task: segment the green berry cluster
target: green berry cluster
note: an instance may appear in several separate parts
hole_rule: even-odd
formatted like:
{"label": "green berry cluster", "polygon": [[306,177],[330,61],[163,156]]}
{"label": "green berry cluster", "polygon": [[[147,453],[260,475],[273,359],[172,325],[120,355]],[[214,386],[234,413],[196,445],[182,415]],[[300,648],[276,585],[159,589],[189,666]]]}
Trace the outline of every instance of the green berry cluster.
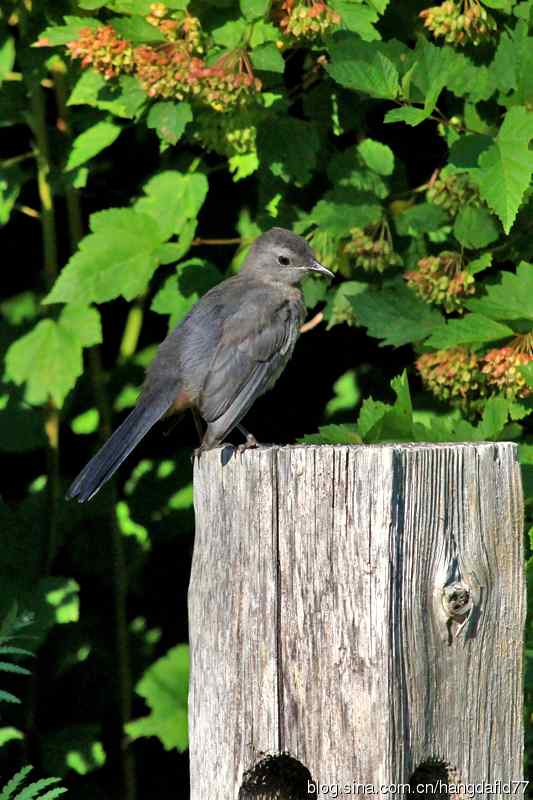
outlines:
{"label": "green berry cluster", "polygon": [[496,21],[477,0],[447,0],[439,6],[435,6],[422,10],[419,15],[422,19],[426,28],[432,32],[435,37],[443,37],[447,43],[452,44],[464,45],[470,43],[477,45],[491,37],[497,29]]}
{"label": "green berry cluster", "polygon": [[352,257],[356,266],[370,272],[382,272],[387,268],[401,265],[401,260],[399,256],[394,250],[388,226],[381,225],[379,235],[375,236],[363,229],[357,227],[350,230],[351,240],[345,245],[343,250],[346,255]]}
{"label": "green berry cluster", "polygon": [[466,270],[462,269],[462,258],[460,254],[455,252],[444,251],[437,256],[428,256],[419,260],[415,270],[406,272],[404,276],[408,286],[414,290],[419,297],[429,303],[442,306],[447,313],[462,312],[465,299],[475,293],[475,278]]}
{"label": "green berry cluster", "polygon": [[426,191],[426,200],[446,210],[451,216],[455,216],[461,208],[467,205],[480,205],[479,190],[469,182],[466,176],[453,174],[444,174],[442,173],[431,180]]}
{"label": "green berry cluster", "polygon": [[194,125],[195,123],[194,135],[207,149],[229,158],[235,155],[241,155],[256,152],[256,131],[261,115],[261,107],[257,109],[251,108],[239,109],[230,114],[218,113],[208,109],[200,111],[195,115]]}
{"label": "green berry cluster", "polygon": [[314,2],[307,0],[284,0],[278,10],[274,9],[274,15],[282,32],[291,39],[302,39],[311,40],[322,37],[340,24],[341,16],[321,0]]}
{"label": "green berry cluster", "polygon": [[487,396],[487,384],[486,377],[483,373],[480,359],[476,353],[464,347],[457,347],[424,354],[419,357],[415,363],[416,367],[422,378],[424,385],[438,398],[469,413],[480,410],[481,406],[481,398]]}

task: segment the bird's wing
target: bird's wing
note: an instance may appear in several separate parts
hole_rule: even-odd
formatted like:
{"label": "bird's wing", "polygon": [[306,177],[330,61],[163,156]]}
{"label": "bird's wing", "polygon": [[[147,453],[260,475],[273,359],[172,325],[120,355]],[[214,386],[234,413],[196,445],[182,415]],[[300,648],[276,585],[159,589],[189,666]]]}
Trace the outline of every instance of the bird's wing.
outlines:
{"label": "bird's wing", "polygon": [[299,300],[286,299],[269,308],[270,304],[244,303],[232,314],[224,320],[222,334],[207,374],[199,405],[203,417],[209,424],[218,421],[224,416],[224,431],[229,431],[243,418],[256,398],[269,389],[277,379],[291,355],[298,335],[301,322],[302,308]]}

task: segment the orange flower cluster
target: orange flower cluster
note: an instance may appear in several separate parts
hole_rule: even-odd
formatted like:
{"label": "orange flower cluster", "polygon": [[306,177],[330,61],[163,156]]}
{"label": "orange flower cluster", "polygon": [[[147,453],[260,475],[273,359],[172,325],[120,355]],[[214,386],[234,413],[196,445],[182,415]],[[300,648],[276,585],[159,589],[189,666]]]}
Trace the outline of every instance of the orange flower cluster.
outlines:
{"label": "orange flower cluster", "polygon": [[482,372],[479,356],[463,346],[424,354],[419,357],[415,363],[425,385],[435,396],[444,401],[461,408],[468,413],[480,409],[480,399],[487,395],[486,379]]}
{"label": "orange flower cluster", "polygon": [[82,67],[91,67],[103,74],[106,79],[111,79],[122,73],[132,72],[135,68],[134,57],[134,49],[130,42],[118,36],[114,29],[110,26],[103,26],[96,29],[86,28],[80,30],[78,39],[67,44],[67,49],[71,58],[81,60]]}
{"label": "orange flower cluster", "polygon": [[533,392],[520,372],[519,367],[533,362],[533,354],[531,348],[533,334],[517,337],[510,346],[492,349],[483,356],[463,347],[452,348],[422,355],[416,360],[416,366],[426,386],[437,397],[461,408],[468,413],[482,410],[483,406],[482,399],[490,395],[502,395],[509,399],[523,399],[531,396]]}
{"label": "orange flower cluster", "polygon": [[111,26],[82,30],[78,39],[66,45],[72,58],[80,59],[83,67],[92,67],[109,79],[124,73],[135,73],[148,96],[155,98],[195,99],[200,103],[217,111],[244,106],[261,91],[261,82],[255,77],[247,53],[243,50],[226,53],[214,64],[208,65],[202,56],[203,50],[203,37],[199,20],[187,14],[183,19],[167,18],[167,8],[162,3],[154,3],[147,20],[163,32],[166,41],[158,45],[142,45],[134,48],[130,42],[118,36]]}
{"label": "orange flower cluster", "polygon": [[521,352],[513,347],[507,347],[491,349],[484,357],[485,366],[481,370],[487,377],[487,382],[505,396],[509,398],[525,398],[531,395],[532,391],[519,371],[518,367],[525,365],[533,361],[533,354],[525,352]]}
{"label": "orange flower cluster", "polygon": [[461,254],[453,252],[444,251],[438,256],[428,256],[419,260],[416,269],[405,273],[406,284],[415,291],[417,295],[427,302],[442,306],[446,312],[462,312],[464,300],[469,296],[475,293],[475,281],[473,276],[465,270],[461,269],[462,263]]}
{"label": "orange flower cluster", "polygon": [[463,45],[470,43],[477,45],[491,37],[497,28],[495,20],[477,0],[460,0],[456,2],[452,0],[447,0],[439,6],[435,6],[422,10],[419,15],[424,22],[425,27],[432,32],[435,37],[443,37],[447,43]]}
{"label": "orange flower cluster", "polygon": [[275,13],[279,26],[284,34],[294,39],[311,39],[322,37],[341,22],[341,16],[321,0],[310,2],[306,0],[283,0],[279,12]]}

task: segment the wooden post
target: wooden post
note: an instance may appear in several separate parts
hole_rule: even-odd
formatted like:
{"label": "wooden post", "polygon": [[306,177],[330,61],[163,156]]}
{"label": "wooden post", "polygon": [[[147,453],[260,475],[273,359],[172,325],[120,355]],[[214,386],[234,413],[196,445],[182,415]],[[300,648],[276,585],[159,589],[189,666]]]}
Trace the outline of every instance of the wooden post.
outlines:
{"label": "wooden post", "polygon": [[478,784],[476,798],[506,793],[504,783],[522,779],[522,642],[524,621],[523,520],[521,483],[515,445],[508,443],[266,447],[227,457],[229,449],[204,452],[195,462],[196,537],[189,597],[191,655],[190,720],[191,800],[297,800],[304,797],[339,797],[365,793],[404,794],[399,784],[409,784],[423,795],[421,783]]}

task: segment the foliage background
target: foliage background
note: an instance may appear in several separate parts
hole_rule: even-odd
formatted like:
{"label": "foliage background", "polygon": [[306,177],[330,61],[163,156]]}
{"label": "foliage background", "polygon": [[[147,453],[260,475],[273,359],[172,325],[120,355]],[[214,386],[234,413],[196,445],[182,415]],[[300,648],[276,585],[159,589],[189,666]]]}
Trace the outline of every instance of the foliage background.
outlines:
{"label": "foliage background", "polygon": [[[190,452],[196,437],[190,420],[165,437],[153,432],[121,470],[116,483],[84,507],[62,501],[68,483],[133,403],[156,344],[208,287],[238,268],[253,237],[276,223],[308,236],[318,256],[339,275],[331,287],[312,280],[304,288],[310,315],[324,322],[301,337],[293,362],[274,391],[255,405],[247,424],[262,442],[513,439],[519,442],[526,496],[527,529],[531,529],[533,444],[531,421],[533,298],[531,175],[533,171],[533,2],[498,0],[443,4],[437,12],[414,0],[389,5],[387,0],[336,0],[332,3],[199,0],[169,2],[166,11],[143,0],[7,1],[0,15],[0,123],[2,130],[0,201],[5,294],[0,331],[4,370],[0,394],[0,446],[4,455],[0,618],[4,618],[0,645],[14,634],[36,656],[29,676],[19,664],[24,652],[6,652],[14,669],[4,674],[0,761],[4,780],[28,762],[42,775],[57,775],[76,798],[168,796],[186,783],[187,588],[193,528]],[[90,50],[104,23],[132,47],[166,51],[161,21],[191,19],[201,22],[202,74],[188,86],[166,71],[157,89],[125,64],[124,50]],[[526,640],[526,760],[531,764],[533,692],[531,623]],[[71,42],[85,43],[86,69],[68,55]],[[234,78],[252,69],[261,86]]]}

